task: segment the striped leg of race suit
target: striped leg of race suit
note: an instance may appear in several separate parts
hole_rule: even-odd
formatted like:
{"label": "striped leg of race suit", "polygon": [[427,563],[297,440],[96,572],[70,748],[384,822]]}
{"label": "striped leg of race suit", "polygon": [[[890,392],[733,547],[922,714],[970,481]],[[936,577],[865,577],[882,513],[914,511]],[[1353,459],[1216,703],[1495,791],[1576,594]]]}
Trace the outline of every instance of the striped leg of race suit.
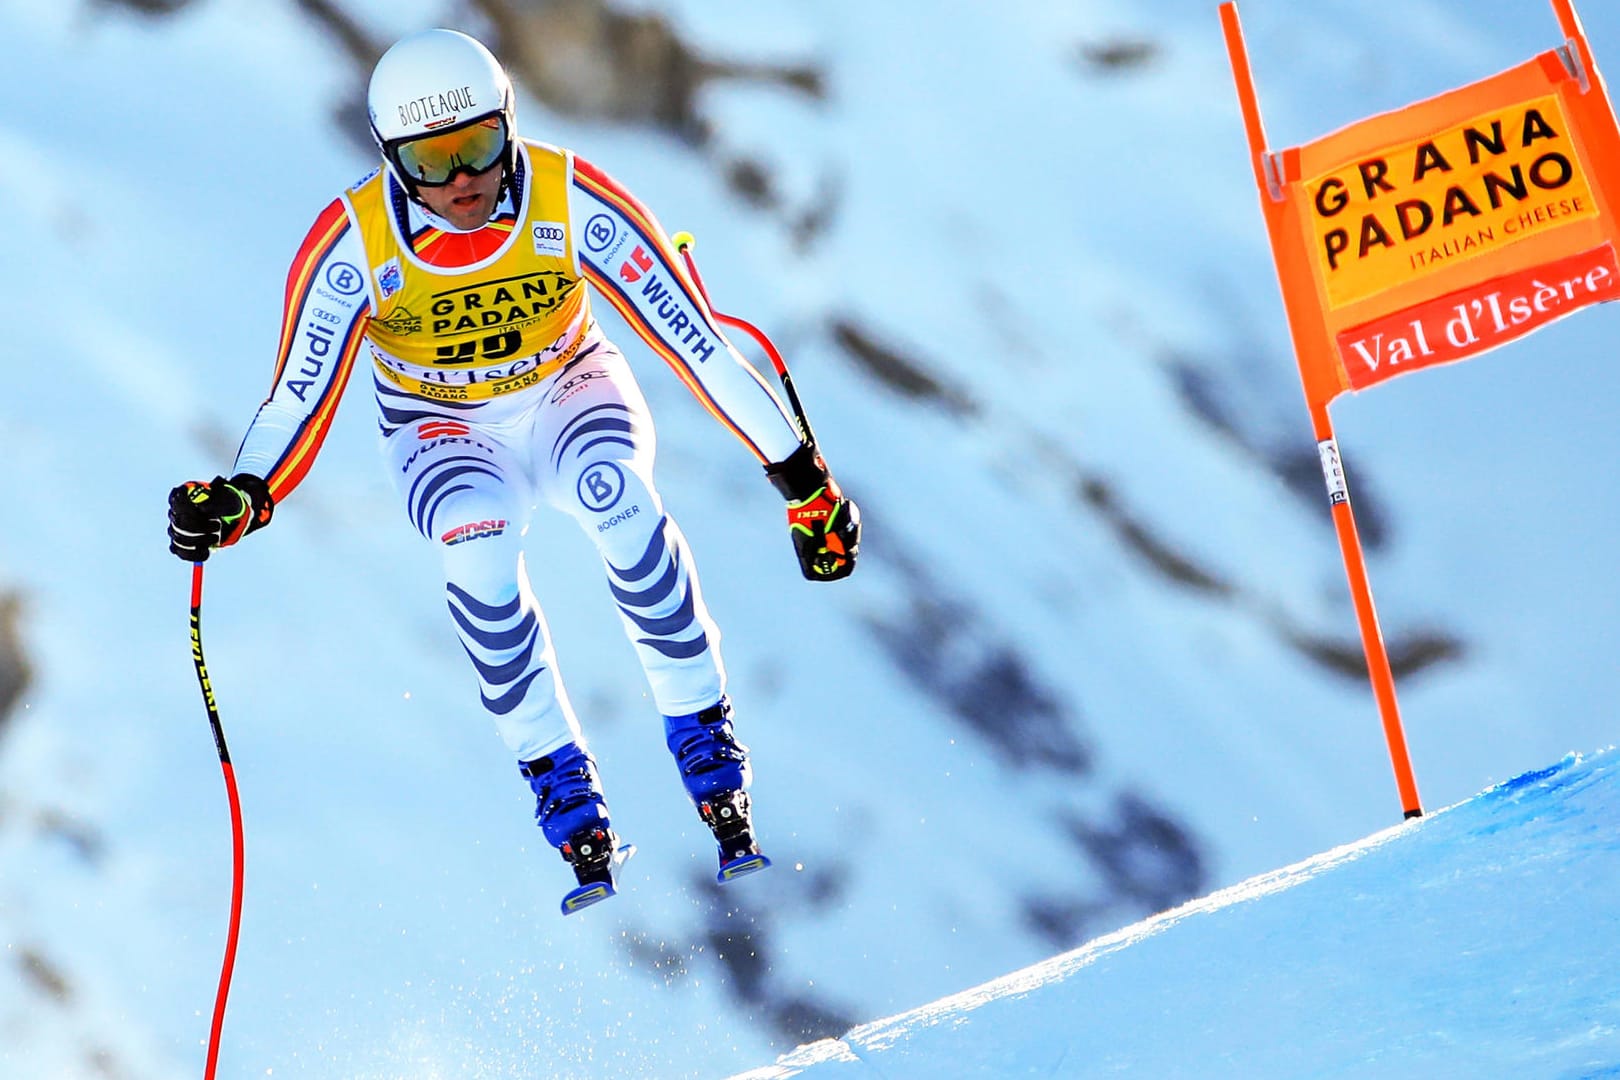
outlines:
{"label": "striped leg of race suit", "polygon": [[704,604],[693,560],[680,529],[665,512],[652,478],[656,436],[642,395],[624,359],[604,339],[569,365],[558,377],[535,424],[534,467],[549,502],[571,515],[595,544],[606,568],[609,586],[661,714],[688,714],[716,704],[724,689],[725,676],[719,649],[719,633]]}
{"label": "striped leg of race suit", "polygon": [[527,448],[515,450],[511,423],[480,425],[471,410],[458,414],[455,406],[435,402],[430,413],[418,402],[379,384],[384,456],[413,526],[441,550],[450,618],[476,673],[482,704],[508,747],[521,762],[538,758],[580,738],[578,723],[559,679],[547,624],[530,588],[523,561],[521,537],[533,499],[526,467]]}

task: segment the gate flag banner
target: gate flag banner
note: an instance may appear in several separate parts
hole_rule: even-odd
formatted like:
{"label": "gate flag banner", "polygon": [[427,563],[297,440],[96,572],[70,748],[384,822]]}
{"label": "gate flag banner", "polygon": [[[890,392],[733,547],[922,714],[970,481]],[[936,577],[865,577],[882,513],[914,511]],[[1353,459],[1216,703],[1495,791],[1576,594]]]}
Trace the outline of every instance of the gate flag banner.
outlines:
{"label": "gate flag banner", "polygon": [[1387,113],[1370,117],[1307,144],[1270,151],[1234,0],[1223,0],[1220,12],[1257,186],[1372,684],[1406,818],[1422,815],[1397,703],[1391,666],[1377,619],[1351,504],[1347,474],[1327,406],[1340,394],[1375,386],[1398,375],[1479,355],[1589,305],[1619,297],[1620,130],[1572,0],[1551,0],[1565,43],[1496,75]]}
{"label": "gate flag banner", "polygon": [[1262,189],[1275,257],[1310,399],[1325,402],[1342,392],[1362,390],[1403,373],[1471,357],[1515,339],[1587,305],[1620,297],[1620,237],[1615,216],[1620,200],[1620,142],[1611,106],[1584,40],[1571,40],[1505,72],[1391,112],[1368,118],[1307,144],[1264,155]]}

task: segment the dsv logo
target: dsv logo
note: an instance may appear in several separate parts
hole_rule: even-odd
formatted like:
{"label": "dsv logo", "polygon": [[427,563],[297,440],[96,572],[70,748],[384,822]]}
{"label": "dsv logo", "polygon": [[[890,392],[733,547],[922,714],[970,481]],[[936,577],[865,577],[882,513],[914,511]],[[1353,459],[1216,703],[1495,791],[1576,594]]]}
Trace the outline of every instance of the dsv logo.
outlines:
{"label": "dsv logo", "polygon": [[595,512],[603,512],[613,507],[622,497],[625,487],[625,478],[619,467],[613,462],[600,462],[585,468],[575,488],[582,505]]}

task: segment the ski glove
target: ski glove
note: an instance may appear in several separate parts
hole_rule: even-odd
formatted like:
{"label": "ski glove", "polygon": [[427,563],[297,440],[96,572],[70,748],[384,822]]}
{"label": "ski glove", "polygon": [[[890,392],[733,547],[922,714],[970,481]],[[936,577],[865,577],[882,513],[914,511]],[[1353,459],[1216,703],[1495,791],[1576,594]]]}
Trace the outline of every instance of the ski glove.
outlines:
{"label": "ski glove", "polygon": [[858,506],[843,494],[814,444],[807,442],[782,462],[766,466],[767,477],[787,501],[787,521],[802,573],[810,581],[831,581],[847,577],[853,571],[858,553],[860,536],[860,516]]}
{"label": "ski glove", "polygon": [[229,546],[248,534],[270,523],[275,503],[264,479],[243,472],[228,480],[217,475],[210,483],[190,481],[173,488],[169,497],[169,535],[171,552],[186,561],[199,562],[207,559],[212,549]]}

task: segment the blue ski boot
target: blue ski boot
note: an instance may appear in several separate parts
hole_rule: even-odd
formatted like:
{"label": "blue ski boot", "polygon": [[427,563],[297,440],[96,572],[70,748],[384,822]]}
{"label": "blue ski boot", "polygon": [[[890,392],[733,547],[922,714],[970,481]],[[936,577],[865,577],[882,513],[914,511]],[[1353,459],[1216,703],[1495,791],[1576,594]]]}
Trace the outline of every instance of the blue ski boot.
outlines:
{"label": "blue ski boot", "polygon": [[617,868],[635,851],[632,845],[621,845],[611,827],[593,757],[573,742],[549,755],[519,765],[537,798],[536,820],[548,842],[557,849],[574,870],[578,885],[562,899],[561,910],[566,915],[615,895]]}
{"label": "blue ski boot", "polygon": [[721,883],[770,867],[770,860],[762,853],[752,830],[749,797],[745,790],[751,778],[747,747],[737,742],[730,719],[731,705],[723,695],[718,703],[698,713],[665,717],[666,743],[679,768],[684,785],[702,819],[716,838],[720,866],[716,879]]}

